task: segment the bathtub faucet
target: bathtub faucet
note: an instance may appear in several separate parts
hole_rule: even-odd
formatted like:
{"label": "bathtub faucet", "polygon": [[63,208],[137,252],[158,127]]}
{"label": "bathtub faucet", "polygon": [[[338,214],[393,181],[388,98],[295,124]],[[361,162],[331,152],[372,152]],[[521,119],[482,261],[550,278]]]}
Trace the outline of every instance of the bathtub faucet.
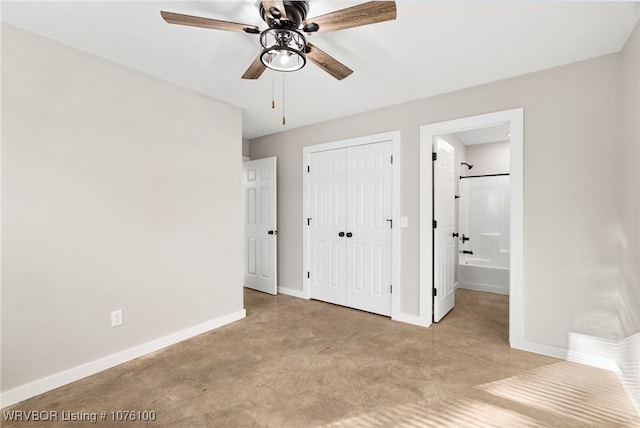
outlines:
{"label": "bathtub faucet", "polygon": [[464,254],[473,255],[473,251],[467,250],[463,250],[459,252],[462,254]]}
{"label": "bathtub faucet", "polygon": [[462,241],[463,243],[470,240],[471,239],[463,234],[462,237]]}

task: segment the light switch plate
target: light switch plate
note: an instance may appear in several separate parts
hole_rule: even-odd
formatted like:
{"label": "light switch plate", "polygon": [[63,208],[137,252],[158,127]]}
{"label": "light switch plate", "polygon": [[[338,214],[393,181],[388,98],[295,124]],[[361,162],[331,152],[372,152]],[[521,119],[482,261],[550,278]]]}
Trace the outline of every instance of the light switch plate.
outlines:
{"label": "light switch plate", "polygon": [[120,309],[121,310],[112,311],[111,314],[111,326],[114,327],[121,325],[123,321],[122,318],[122,310]]}

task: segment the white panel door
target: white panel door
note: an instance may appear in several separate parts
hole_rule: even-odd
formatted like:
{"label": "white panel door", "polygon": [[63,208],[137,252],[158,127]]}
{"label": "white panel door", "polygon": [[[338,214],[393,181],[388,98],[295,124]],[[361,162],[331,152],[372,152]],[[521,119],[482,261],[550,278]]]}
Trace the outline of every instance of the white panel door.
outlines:
{"label": "white panel door", "polygon": [[391,262],[392,216],[392,166],[391,162],[392,142],[386,142],[313,153],[309,154],[308,205],[308,249],[310,272],[310,297],[316,299],[388,316],[391,314]]}
{"label": "white panel door", "polygon": [[391,199],[392,183],[392,142],[386,142],[347,148],[347,216],[346,253],[347,279],[346,302],[347,306],[387,316],[391,315],[391,269],[392,209]]}
{"label": "white panel door", "polygon": [[277,260],[276,185],[276,158],[272,157],[243,163],[244,222],[245,236],[245,251],[244,286],[271,294],[277,294],[277,272],[276,268]]}
{"label": "white panel door", "polygon": [[433,173],[434,199],[434,219],[438,223],[434,231],[434,287],[437,294],[433,297],[434,315],[434,321],[438,322],[455,306],[455,291],[454,282],[456,257],[454,241],[455,215],[455,148],[437,136],[434,146],[437,159],[434,163]]}
{"label": "white panel door", "polygon": [[308,235],[310,274],[310,297],[319,300],[342,305],[346,304],[345,284],[346,278],[345,240],[346,226],[346,153],[344,149],[312,153],[309,157],[308,203],[309,223]]}

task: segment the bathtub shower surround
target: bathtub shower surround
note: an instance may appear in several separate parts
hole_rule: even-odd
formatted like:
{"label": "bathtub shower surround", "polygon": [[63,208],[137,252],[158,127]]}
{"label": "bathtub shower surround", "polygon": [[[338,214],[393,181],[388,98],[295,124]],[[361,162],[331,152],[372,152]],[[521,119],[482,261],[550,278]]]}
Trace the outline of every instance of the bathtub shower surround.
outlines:
{"label": "bathtub shower surround", "polygon": [[459,226],[460,234],[458,277],[458,287],[467,289],[504,294],[509,294],[510,220],[510,180],[508,175],[496,175],[492,176],[473,176],[461,177],[460,184]]}

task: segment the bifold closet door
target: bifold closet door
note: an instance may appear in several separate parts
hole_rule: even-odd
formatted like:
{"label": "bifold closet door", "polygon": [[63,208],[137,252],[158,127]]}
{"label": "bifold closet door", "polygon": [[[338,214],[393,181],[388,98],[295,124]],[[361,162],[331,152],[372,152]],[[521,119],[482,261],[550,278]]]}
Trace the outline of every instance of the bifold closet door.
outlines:
{"label": "bifold closet door", "polygon": [[321,152],[312,153],[309,158],[309,177],[308,206],[310,215],[309,226],[310,295],[312,298],[384,315],[391,315],[391,194],[392,166],[391,162],[392,142],[379,143]]}
{"label": "bifold closet door", "polygon": [[342,305],[346,304],[345,284],[346,278],[346,240],[346,150],[342,149],[314,153],[309,156],[309,176],[308,206],[310,215],[309,226],[309,247],[308,251],[310,263],[310,298]]}
{"label": "bifold closet door", "polygon": [[391,278],[392,202],[391,198],[392,166],[391,162],[392,142],[350,147],[347,151],[347,229],[351,236],[346,239],[347,266],[346,295],[347,306],[383,315],[391,315]]}

